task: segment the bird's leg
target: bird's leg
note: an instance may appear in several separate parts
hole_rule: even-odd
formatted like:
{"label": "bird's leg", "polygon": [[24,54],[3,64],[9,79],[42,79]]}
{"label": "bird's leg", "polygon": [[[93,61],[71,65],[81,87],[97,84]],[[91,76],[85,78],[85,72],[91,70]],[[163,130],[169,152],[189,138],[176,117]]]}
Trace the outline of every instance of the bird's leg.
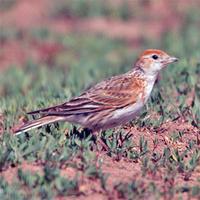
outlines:
{"label": "bird's leg", "polygon": [[102,131],[97,132],[99,131],[93,131],[92,134],[96,137],[97,145],[97,147],[99,143],[101,147],[104,147],[101,149],[105,149],[108,153],[109,149],[108,147],[100,137],[100,132]]}

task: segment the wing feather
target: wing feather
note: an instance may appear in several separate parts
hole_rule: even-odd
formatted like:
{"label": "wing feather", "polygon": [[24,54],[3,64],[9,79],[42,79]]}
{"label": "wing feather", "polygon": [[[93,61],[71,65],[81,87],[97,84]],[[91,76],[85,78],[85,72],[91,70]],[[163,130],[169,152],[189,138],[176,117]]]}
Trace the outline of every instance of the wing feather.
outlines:
{"label": "wing feather", "polygon": [[138,100],[138,96],[144,92],[144,88],[146,83],[143,77],[134,76],[132,73],[126,74],[113,77],[98,84],[86,91],[81,95],[63,104],[43,109],[27,113],[30,114],[37,114],[37,113],[45,115],[58,115],[56,116],[67,115],[65,116],[71,115],[84,114],[98,112],[103,111],[101,110],[116,109],[121,108],[126,106],[129,104],[134,104]]}

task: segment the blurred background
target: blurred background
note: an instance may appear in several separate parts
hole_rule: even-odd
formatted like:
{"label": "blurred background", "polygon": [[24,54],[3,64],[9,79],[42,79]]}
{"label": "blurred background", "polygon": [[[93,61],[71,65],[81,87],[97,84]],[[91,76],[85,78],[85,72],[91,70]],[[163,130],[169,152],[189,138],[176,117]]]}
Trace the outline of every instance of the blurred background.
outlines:
{"label": "blurred background", "polygon": [[[150,48],[160,48],[169,50],[179,54],[183,54],[182,52],[189,51],[193,46],[197,44],[199,28],[199,15],[198,8],[200,4],[200,0],[192,0],[189,2],[186,0],[175,1],[171,0],[166,1],[162,0],[76,0],[37,0],[33,1],[29,0],[0,0],[0,67],[4,69],[13,66],[24,67],[29,62],[46,65],[53,68],[57,67],[72,68],[76,62],[81,62],[83,66],[93,61],[93,55],[87,56],[91,50],[94,54],[93,50],[99,51],[98,62],[105,61],[112,62],[108,67],[112,67],[112,64],[133,60],[135,55],[143,49]],[[185,34],[190,34],[190,43],[182,40]]]}
{"label": "blurred background", "polygon": [[[166,1],[162,0],[59,0],[0,0],[0,95],[4,97],[5,101],[1,101],[2,106],[9,108],[11,113],[19,113],[23,114],[26,110],[48,105],[48,100],[50,100],[49,104],[61,102],[74,95],[76,95],[82,90],[97,81],[114,74],[122,73],[130,69],[133,62],[141,51],[148,48],[157,48],[165,50],[170,54],[180,58],[180,62],[175,66],[170,66],[166,72],[165,77],[168,83],[168,87],[174,84],[172,74],[177,77],[186,69],[187,73],[191,73],[195,83],[198,74],[200,53],[200,13],[198,9],[200,5],[200,0],[182,0],[178,1],[170,0]],[[10,97],[15,98],[11,104]],[[35,102],[31,107],[30,102]],[[181,86],[181,90],[186,87]]]}
{"label": "blurred background", "polygon": [[[200,125],[200,0],[30,0],[0,0],[0,171],[0,199],[64,199],[63,196],[74,194],[75,197],[85,199],[115,199],[120,198],[129,199],[183,199],[200,199],[199,165],[200,157],[199,139]],[[179,62],[171,65],[162,71],[160,79],[155,86],[146,106],[138,117],[131,123],[116,130],[108,131],[99,135],[109,148],[108,152],[99,150],[91,136],[86,137],[84,132],[80,133],[77,129],[66,123],[53,124],[16,137],[11,132],[12,127],[33,117],[25,115],[29,111],[65,102],[91,85],[107,77],[128,71],[141,52],[148,48],[156,48],[161,49],[179,58]],[[97,198],[102,196],[106,198]]]}

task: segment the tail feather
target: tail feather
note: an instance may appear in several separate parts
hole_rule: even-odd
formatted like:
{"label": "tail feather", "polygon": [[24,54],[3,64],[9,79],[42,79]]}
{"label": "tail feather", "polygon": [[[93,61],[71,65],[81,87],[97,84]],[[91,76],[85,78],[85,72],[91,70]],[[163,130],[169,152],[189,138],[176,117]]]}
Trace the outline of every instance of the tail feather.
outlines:
{"label": "tail feather", "polygon": [[34,120],[33,120],[19,127],[15,130],[14,131],[15,135],[18,135],[24,132],[31,130],[35,128],[40,127],[47,124],[52,123],[59,121],[63,121],[64,119],[63,117],[53,116],[47,116]]}

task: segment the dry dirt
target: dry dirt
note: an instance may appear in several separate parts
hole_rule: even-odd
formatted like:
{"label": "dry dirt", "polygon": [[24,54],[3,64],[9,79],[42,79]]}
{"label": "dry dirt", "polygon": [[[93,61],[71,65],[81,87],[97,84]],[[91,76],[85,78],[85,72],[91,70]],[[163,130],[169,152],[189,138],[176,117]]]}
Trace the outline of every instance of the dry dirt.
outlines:
{"label": "dry dirt", "polygon": [[[118,195],[113,188],[113,186],[121,181],[125,182],[129,182],[133,180],[138,180],[142,181],[146,185],[153,181],[164,191],[167,184],[179,186],[183,186],[186,184],[191,186],[196,184],[197,177],[200,177],[200,167],[198,167],[190,174],[180,173],[173,178],[170,183],[166,183],[163,178],[166,174],[166,170],[164,168],[160,168],[155,174],[150,173],[152,172],[147,173],[145,177],[141,175],[141,169],[142,165],[140,160],[134,162],[125,158],[121,158],[119,161],[106,155],[106,151],[100,151],[97,160],[101,160],[102,164],[101,168],[103,172],[109,174],[107,182],[107,188],[109,192],[105,193],[100,186],[99,180],[88,179],[84,175],[79,182],[79,186],[80,192],[84,194],[79,197],[81,199],[92,199],[96,198],[101,199],[107,199],[110,195],[110,198],[117,199]],[[165,147],[172,147],[177,149],[182,153],[187,147],[188,141],[197,140],[200,134],[200,130],[192,126],[187,122],[180,119],[173,122],[168,122],[164,124],[157,130],[152,130],[145,128],[140,128],[131,126],[124,129],[128,132],[132,134],[132,139],[134,143],[139,142],[140,137],[142,134],[148,142],[148,148],[149,152],[156,152],[162,154]],[[9,183],[13,182],[16,178],[18,168],[21,168],[25,171],[30,171],[33,173],[37,172],[41,174],[42,172],[43,165],[37,163],[33,163],[23,162],[15,167],[10,167],[1,173]],[[82,171],[78,171],[70,166],[65,168],[61,169],[61,175],[66,177],[71,178],[75,177],[77,173],[82,173]],[[173,141],[170,139],[170,135],[175,132],[180,132],[178,131],[184,132],[184,136],[181,140]],[[157,138],[158,143],[154,143],[155,138]],[[59,199],[66,199],[61,197],[56,198]],[[73,197],[68,198],[73,200]],[[138,150],[136,145],[136,150]]]}

